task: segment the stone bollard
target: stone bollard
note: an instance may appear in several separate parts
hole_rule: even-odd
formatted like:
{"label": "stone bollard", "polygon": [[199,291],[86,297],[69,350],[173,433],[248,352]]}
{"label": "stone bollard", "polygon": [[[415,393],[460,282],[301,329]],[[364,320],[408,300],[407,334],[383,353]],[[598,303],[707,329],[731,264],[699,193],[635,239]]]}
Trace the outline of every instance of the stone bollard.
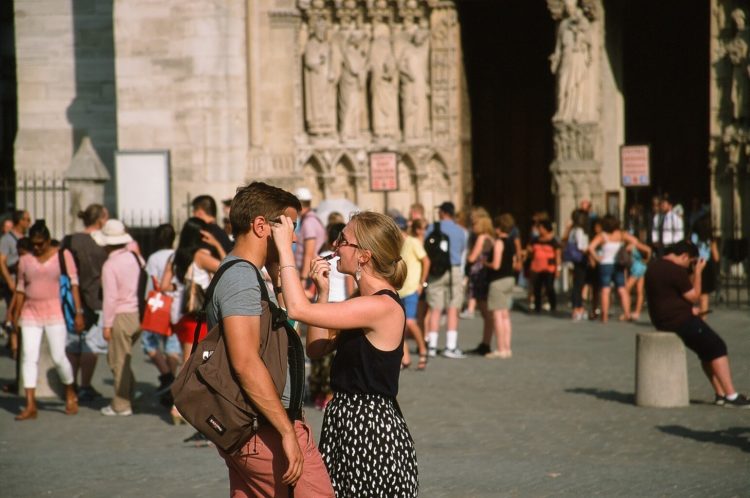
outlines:
{"label": "stone bollard", "polygon": [[[40,354],[38,366],[38,376],[36,390],[35,394],[37,399],[54,398],[64,398],[64,388],[50,355],[48,343],[45,335],[43,335],[40,350]],[[23,386],[23,371],[21,370],[19,381],[19,395],[24,396],[25,394]]]}
{"label": "stone bollard", "polygon": [[689,406],[688,380],[685,349],[681,340],[676,334],[669,332],[643,332],[636,335],[636,392],[635,401],[637,406],[656,407],[680,407]]}

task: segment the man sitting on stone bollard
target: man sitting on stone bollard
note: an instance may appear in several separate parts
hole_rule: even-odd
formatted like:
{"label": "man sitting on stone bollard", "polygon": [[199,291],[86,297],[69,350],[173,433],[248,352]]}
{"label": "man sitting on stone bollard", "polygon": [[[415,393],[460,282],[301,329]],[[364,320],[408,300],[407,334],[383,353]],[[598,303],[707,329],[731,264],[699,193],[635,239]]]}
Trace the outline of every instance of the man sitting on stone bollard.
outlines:
{"label": "man sitting on stone bollard", "polygon": [[[664,256],[649,263],[645,276],[645,287],[650,318],[657,330],[674,332],[680,337],[686,346],[697,354],[701,361],[703,369],[715,391],[715,404],[727,407],[750,408],[750,400],[744,395],[737,393],[733,386],[726,345],[719,335],[706,324],[698,313],[697,305],[701,295],[701,273],[707,261],[698,258],[697,248],[689,241],[680,241],[666,248]],[[692,283],[690,274],[692,268]]]}

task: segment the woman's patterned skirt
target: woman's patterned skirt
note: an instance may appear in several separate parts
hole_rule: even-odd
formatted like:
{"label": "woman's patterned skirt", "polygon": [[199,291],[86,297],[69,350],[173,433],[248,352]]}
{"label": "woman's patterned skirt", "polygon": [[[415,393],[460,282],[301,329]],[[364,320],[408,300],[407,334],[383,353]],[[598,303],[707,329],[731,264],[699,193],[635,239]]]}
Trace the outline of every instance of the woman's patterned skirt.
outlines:
{"label": "woman's patterned skirt", "polygon": [[394,399],[374,394],[349,394],[337,392],[326,408],[319,448],[328,471],[337,498],[350,497],[415,497],[418,493],[418,474],[415,447],[405,421]]}

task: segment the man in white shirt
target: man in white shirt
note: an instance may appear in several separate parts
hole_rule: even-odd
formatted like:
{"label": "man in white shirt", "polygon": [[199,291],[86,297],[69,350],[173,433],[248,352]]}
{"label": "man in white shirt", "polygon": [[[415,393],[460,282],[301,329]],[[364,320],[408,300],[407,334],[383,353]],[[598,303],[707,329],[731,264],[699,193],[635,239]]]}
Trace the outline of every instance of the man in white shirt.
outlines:
{"label": "man in white shirt", "polygon": [[678,242],[684,239],[684,223],[681,215],[677,213],[673,210],[673,206],[668,194],[665,193],[661,198],[660,207],[660,212],[654,215],[652,233],[652,238],[657,254],[661,255],[665,247]]}

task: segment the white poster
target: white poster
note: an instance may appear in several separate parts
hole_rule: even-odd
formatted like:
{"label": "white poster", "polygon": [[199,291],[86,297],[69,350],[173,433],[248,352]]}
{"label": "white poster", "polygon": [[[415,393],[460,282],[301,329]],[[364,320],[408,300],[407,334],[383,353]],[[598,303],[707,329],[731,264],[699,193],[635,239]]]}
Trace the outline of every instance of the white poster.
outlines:
{"label": "white poster", "polygon": [[117,217],[129,227],[155,227],[160,224],[169,222],[171,216],[169,151],[118,151],[115,153],[116,165]]}

